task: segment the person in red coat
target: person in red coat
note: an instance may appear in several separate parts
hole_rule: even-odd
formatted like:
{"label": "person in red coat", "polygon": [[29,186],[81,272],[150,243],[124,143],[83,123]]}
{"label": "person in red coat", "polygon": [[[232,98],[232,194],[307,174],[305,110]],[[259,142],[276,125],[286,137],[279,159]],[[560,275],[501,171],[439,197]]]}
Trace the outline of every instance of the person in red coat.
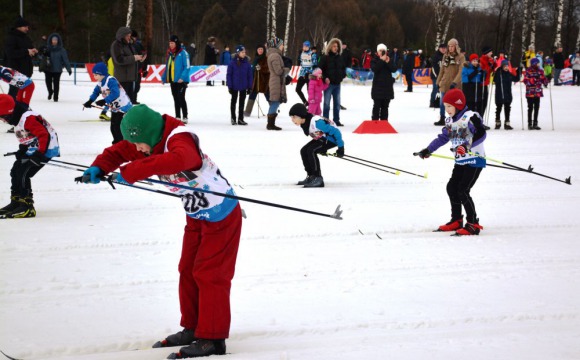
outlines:
{"label": "person in red coat", "polygon": [[[489,90],[490,84],[491,74],[494,70],[495,65],[495,61],[492,56],[493,56],[493,52],[491,46],[484,46],[482,49],[482,54],[480,58],[480,66],[483,71],[485,71],[486,76],[484,80],[483,106],[480,114],[483,119],[484,115],[487,108],[489,97]],[[489,130],[489,126],[488,128],[485,124],[486,130]]]}
{"label": "person in red coat", "polygon": [[[183,346],[178,353],[171,354],[169,358],[183,358],[225,354],[226,349],[225,340],[229,335],[231,318],[230,307],[230,291],[241,233],[241,210],[237,200],[202,192],[167,187],[180,195],[187,215],[180,262],[179,296],[181,312],[181,325],[184,329],[156,343],[153,347]],[[157,174],[165,182],[234,195],[234,191],[215,163],[201,151],[197,135],[178,120],[168,115],[162,115],[142,104],[131,108],[126,114],[121,125],[124,140],[105,149],[85,172],[83,178],[86,182],[99,183],[102,176],[120,168],[120,174],[113,175],[117,182],[132,184]]]}

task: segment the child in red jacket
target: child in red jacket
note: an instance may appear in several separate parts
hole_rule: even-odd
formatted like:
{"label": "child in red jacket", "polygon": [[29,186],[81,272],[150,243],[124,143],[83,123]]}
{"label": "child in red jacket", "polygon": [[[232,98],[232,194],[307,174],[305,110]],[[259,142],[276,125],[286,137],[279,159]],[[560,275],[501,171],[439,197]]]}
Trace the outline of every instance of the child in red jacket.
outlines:
{"label": "child in red jacket", "polygon": [[[171,354],[172,358],[183,358],[225,354],[226,349],[225,340],[229,335],[231,318],[230,311],[230,291],[241,233],[241,210],[237,200],[202,192],[169,187],[169,190],[182,196],[183,205],[187,216],[181,256],[178,269],[180,273],[179,294],[181,313],[181,325],[184,329],[156,343],[153,347],[164,347],[183,346],[178,353]],[[234,191],[215,163],[201,151],[197,135],[180,121],[168,115],[162,115],[142,104],[133,107],[126,113],[120,126],[124,140],[105,149],[85,172],[83,177],[92,183],[100,183],[100,177],[120,167],[120,174],[116,175],[116,182],[132,183],[156,175],[167,182],[234,195]]]}
{"label": "child in red jacket", "polygon": [[33,195],[31,185],[31,178],[53,157],[60,156],[58,137],[51,125],[39,114],[33,111],[26,105],[15,101],[11,96],[3,94],[0,97],[0,119],[14,126],[15,133],[20,143],[19,150],[15,153],[16,159],[10,173],[11,177],[11,203],[0,210],[0,219],[13,218],[21,218],[36,217],[36,212],[33,205]]}

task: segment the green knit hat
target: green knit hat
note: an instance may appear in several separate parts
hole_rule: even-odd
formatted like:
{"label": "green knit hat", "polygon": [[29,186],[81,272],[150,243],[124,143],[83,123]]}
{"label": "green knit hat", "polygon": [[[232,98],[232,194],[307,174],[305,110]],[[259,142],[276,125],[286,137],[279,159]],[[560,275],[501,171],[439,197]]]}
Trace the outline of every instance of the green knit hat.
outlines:
{"label": "green knit hat", "polygon": [[146,104],[141,104],[132,107],[124,116],[121,123],[121,131],[124,139],[132,143],[143,143],[147,144],[152,148],[161,141],[164,129],[164,121],[161,114],[151,109]]}

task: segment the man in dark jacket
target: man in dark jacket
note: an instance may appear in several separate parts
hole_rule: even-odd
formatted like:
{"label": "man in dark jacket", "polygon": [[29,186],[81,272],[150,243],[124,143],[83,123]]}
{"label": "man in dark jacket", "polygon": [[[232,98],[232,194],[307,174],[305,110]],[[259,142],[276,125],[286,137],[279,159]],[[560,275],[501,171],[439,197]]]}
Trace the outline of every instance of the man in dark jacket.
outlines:
{"label": "man in dark jacket", "polygon": [[410,49],[406,49],[405,51],[402,71],[405,77],[407,84],[407,90],[404,92],[413,92],[413,82],[412,77],[415,64],[415,54]]}
{"label": "man in dark jacket", "polygon": [[432,67],[431,68],[430,77],[432,81],[433,86],[430,101],[430,108],[440,108],[440,103],[436,99],[437,95],[439,91],[439,88],[437,84],[437,77],[440,71],[440,64],[447,47],[446,43],[441,43],[438,48],[438,49],[431,58],[431,63]]}
{"label": "man in dark jacket", "polygon": [[135,102],[135,83],[137,76],[138,67],[137,62],[145,61],[146,55],[141,55],[137,53],[131,42],[131,38],[132,30],[128,27],[120,27],[117,31],[115,40],[112,44],[110,49],[112,58],[114,65],[114,76],[119,82],[132,102]]}
{"label": "man in dark jacket", "polygon": [[343,60],[345,67],[350,68],[352,67],[352,53],[348,46],[345,42],[342,42],[342,49],[341,56]]}
{"label": "man in dark jacket", "polygon": [[149,62],[146,57],[147,51],[140,39],[137,30],[132,30],[131,37],[131,41],[137,55],[143,55],[145,59],[142,61],[137,63],[137,75],[135,80],[134,95],[134,101],[132,101],[134,105],[140,104],[137,101],[138,92],[140,91],[142,77],[146,78],[148,74],[148,68]]}
{"label": "man in dark jacket", "polygon": [[[33,69],[32,58],[39,52],[33,45],[32,41],[27,34],[29,30],[29,23],[21,17],[18,17],[6,36],[4,44],[4,52],[6,56],[6,66],[23,74],[29,77],[32,77]],[[18,92],[18,88],[14,86],[10,85],[9,90],[9,95],[15,99]]]}
{"label": "man in dark jacket", "polygon": [[329,118],[331,95],[333,98],[333,121],[338,126],[343,126],[340,122],[340,101],[341,83],[346,74],[346,68],[341,55],[341,49],[342,45],[340,40],[334,37],[327,45],[325,54],[321,58],[319,62],[319,68],[323,71],[322,78],[329,86],[324,92],[324,96],[323,117]]}
{"label": "man in dark jacket", "polygon": [[560,45],[556,50],[557,51],[553,54],[554,70],[554,85],[556,86],[560,86],[561,84],[559,80],[560,74],[562,70],[564,67],[565,58],[563,53],[563,49]]}
{"label": "man in dark jacket", "polygon": [[[216,40],[214,36],[210,36],[207,43],[205,48],[204,65],[213,65],[217,64],[217,57],[219,53],[219,51],[215,46]],[[209,86],[213,86],[213,81],[207,81],[206,85]]]}

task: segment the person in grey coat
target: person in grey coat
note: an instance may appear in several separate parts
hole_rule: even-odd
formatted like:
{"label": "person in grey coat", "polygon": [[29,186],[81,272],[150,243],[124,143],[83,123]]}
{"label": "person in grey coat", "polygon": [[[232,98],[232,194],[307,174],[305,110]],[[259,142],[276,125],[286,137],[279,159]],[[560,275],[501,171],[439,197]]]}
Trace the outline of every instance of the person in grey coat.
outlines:
{"label": "person in grey coat", "polygon": [[47,39],[47,46],[44,55],[48,57],[48,62],[45,74],[45,80],[48,92],[48,100],[51,100],[54,94],[54,101],[57,102],[59,98],[60,78],[62,74],[63,68],[66,68],[69,76],[72,74],[71,67],[66,50],[63,46],[62,37],[57,33],[52,33]]}
{"label": "person in grey coat", "polygon": [[114,76],[119,82],[132,102],[136,102],[134,89],[138,71],[137,62],[141,62],[146,59],[146,55],[141,55],[137,53],[131,42],[131,38],[132,30],[128,27],[120,27],[117,31],[115,40],[112,44],[110,49],[111,55],[114,65]]}

